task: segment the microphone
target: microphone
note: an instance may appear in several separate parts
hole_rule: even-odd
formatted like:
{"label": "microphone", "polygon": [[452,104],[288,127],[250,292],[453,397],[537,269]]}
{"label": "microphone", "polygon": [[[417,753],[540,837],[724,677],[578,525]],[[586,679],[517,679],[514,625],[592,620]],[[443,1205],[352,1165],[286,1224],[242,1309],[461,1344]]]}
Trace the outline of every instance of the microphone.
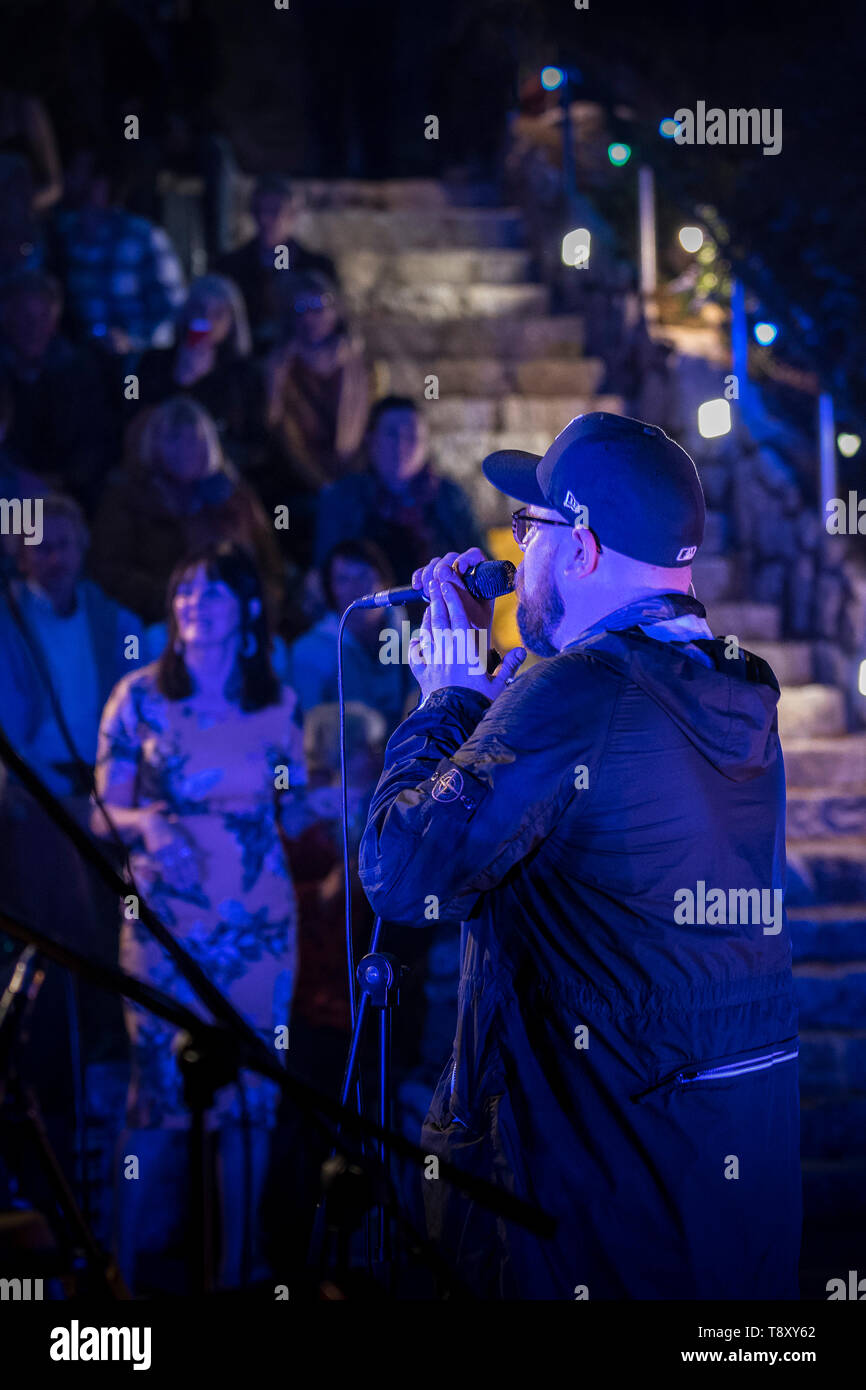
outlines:
{"label": "microphone", "polygon": [[[470,594],[479,599],[493,599],[513,591],[516,572],[516,566],[511,561],[483,561],[472,566],[460,576]],[[414,601],[429,602],[422,591],[409,586],[389,589],[359,598],[352,606],[357,609],[397,606]]]}

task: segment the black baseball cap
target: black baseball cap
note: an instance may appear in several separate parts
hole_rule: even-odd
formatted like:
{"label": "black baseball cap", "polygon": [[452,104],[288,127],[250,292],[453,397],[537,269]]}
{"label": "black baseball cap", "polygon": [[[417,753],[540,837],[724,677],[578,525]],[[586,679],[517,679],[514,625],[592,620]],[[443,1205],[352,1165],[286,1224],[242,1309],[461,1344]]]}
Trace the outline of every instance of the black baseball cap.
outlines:
{"label": "black baseball cap", "polygon": [[483,459],[483,475],[501,492],[524,503],[558,510],[565,519],[588,526],[603,545],[632,558],[662,567],[684,567],[690,564],[703,539],[706,508],[701,482],[690,455],[658,426],[607,412],[593,412],[577,416],[559,433],[543,456],[515,450],[498,451]]}

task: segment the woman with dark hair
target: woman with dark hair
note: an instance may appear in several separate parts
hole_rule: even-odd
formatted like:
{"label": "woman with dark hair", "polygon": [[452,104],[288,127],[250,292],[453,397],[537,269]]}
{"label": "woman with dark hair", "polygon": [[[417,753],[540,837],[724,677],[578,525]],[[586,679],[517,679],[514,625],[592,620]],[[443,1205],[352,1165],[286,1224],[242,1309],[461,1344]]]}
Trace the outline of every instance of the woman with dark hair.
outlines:
{"label": "woman with dark hair", "polygon": [[[294,691],[279,684],[270,663],[268,626],[261,582],[251,555],[241,545],[227,544],[192,554],[174,570],[168,589],[168,642],[160,659],[120,680],[108,700],[100,726],[95,783],[115,826],[129,846],[134,886],[237,1008],[273,1047],[279,1026],[287,1025],[296,963],[296,901],[279,833],[298,834],[322,809],[306,800],[302,736]],[[138,1181],[119,1180],[118,1257],[133,1288],[166,1288],[186,1273],[165,1266],[183,1211],[187,1114],[172,1048],[172,1029],[140,1008],[125,1006],[132,1051],[132,1071],[127,1110],[126,1152],[141,1156]],[[217,1131],[222,1185],[222,1286],[234,1286],[266,1272],[256,1240],[255,1207],[263,1182],[278,1097],[274,1085],[244,1071],[240,1084],[221,1090],[208,1117]],[[136,918],[127,913],[122,923],[120,959],[124,968],[199,1009],[183,979]],[[108,832],[100,809],[94,807],[91,827],[102,836]]]}

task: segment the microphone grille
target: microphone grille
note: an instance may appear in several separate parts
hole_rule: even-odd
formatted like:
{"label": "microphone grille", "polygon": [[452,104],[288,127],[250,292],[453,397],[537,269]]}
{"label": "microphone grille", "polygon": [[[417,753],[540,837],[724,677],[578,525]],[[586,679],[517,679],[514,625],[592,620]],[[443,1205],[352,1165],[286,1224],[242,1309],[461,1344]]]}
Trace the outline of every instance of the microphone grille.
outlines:
{"label": "microphone grille", "polygon": [[467,586],[475,597],[486,599],[502,596],[513,590],[516,567],[511,561],[484,561],[475,566],[471,576],[471,582],[467,582]]}

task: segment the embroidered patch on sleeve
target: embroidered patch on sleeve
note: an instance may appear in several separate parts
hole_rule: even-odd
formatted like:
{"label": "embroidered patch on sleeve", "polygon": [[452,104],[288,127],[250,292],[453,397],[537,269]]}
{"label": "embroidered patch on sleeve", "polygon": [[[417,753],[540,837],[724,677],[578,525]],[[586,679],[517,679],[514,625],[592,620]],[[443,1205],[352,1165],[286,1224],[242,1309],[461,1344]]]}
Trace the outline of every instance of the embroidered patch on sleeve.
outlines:
{"label": "embroidered patch on sleeve", "polygon": [[487,786],[465,769],[446,760],[440,765],[431,781],[430,788],[432,799],[440,805],[450,805],[460,808],[469,815],[473,813],[488,790]]}

